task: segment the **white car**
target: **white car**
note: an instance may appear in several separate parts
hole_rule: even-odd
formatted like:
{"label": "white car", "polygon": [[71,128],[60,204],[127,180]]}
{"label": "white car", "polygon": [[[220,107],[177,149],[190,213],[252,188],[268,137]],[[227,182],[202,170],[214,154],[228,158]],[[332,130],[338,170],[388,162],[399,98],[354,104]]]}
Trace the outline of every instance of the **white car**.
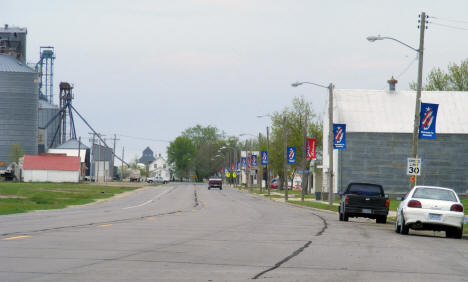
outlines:
{"label": "white car", "polygon": [[463,234],[464,214],[464,208],[457,195],[454,190],[447,188],[431,186],[416,186],[403,197],[397,211],[397,215],[395,225],[395,232],[407,235],[410,228],[416,230],[426,230],[445,231],[448,238],[457,238],[461,239]]}

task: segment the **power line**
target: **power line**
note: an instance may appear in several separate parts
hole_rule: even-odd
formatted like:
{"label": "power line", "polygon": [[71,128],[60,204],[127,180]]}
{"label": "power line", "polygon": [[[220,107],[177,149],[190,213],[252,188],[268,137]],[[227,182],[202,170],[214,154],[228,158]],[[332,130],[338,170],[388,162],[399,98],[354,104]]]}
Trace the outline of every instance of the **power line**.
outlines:
{"label": "power line", "polygon": [[129,135],[117,134],[121,137],[125,137],[133,139],[142,140],[157,142],[163,142],[168,143],[172,141],[161,139],[156,139],[144,137],[130,136]]}
{"label": "power line", "polygon": [[432,24],[438,26],[440,26],[453,29],[462,30],[468,31],[468,28],[467,28],[456,26],[443,24],[435,22],[429,22]]}
{"label": "power line", "polygon": [[464,20],[449,19],[445,18],[441,18],[433,16],[430,16],[430,18],[431,18],[444,21],[448,21],[462,23],[468,24],[468,21]]}
{"label": "power line", "polygon": [[[398,79],[405,74],[418,59],[418,55],[416,55],[416,56],[405,68],[405,69],[396,76],[395,79]],[[384,90],[388,88],[387,84],[386,86],[381,89]]]}

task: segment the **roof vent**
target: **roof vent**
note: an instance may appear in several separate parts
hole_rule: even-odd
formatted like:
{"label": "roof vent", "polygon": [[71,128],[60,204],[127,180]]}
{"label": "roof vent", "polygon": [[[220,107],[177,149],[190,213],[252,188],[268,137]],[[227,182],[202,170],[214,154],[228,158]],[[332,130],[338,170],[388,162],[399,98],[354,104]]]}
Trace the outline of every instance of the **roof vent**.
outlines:
{"label": "roof vent", "polygon": [[397,80],[392,76],[390,80],[386,81],[389,83],[389,90],[391,91],[395,91],[395,88],[397,87],[395,87],[398,82],[398,80]]}
{"label": "roof vent", "polygon": [[6,29],[8,29],[8,24],[5,24],[4,27]]}

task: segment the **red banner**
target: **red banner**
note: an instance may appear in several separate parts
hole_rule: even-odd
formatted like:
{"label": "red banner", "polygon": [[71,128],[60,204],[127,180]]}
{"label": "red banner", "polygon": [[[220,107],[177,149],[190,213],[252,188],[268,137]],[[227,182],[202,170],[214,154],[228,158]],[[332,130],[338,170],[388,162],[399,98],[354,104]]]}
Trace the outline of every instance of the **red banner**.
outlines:
{"label": "red banner", "polygon": [[317,140],[315,139],[307,138],[306,147],[306,159],[316,159],[316,146]]}
{"label": "red banner", "polygon": [[231,165],[231,170],[233,171],[235,168],[235,166],[233,162]]}

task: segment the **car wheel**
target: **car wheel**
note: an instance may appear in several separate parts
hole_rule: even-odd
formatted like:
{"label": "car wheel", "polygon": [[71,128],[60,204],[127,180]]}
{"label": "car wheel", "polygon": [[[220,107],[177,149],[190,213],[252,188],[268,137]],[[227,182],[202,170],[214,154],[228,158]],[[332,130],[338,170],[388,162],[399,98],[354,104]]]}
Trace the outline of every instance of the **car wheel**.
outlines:
{"label": "car wheel", "polygon": [[343,221],[343,216],[341,212],[341,206],[339,209],[339,221]]}
{"label": "car wheel", "polygon": [[450,229],[446,230],[446,238],[449,238],[462,239],[463,235],[463,225],[461,229],[453,228],[455,229]]}
{"label": "car wheel", "polygon": [[343,212],[343,221],[347,221],[345,222],[349,221],[349,217],[347,213],[345,212]]}
{"label": "car wheel", "polygon": [[209,190],[212,188],[208,187],[208,191]]}
{"label": "car wheel", "polygon": [[396,219],[395,222],[395,231],[396,233],[400,233],[401,227],[398,223],[398,219]]}
{"label": "car wheel", "polygon": [[378,216],[376,219],[376,223],[382,224],[386,224],[387,220],[387,216]]}
{"label": "car wheel", "polygon": [[403,235],[408,235],[409,233],[409,226],[406,225],[405,222],[403,214],[401,214],[401,222],[400,233]]}

